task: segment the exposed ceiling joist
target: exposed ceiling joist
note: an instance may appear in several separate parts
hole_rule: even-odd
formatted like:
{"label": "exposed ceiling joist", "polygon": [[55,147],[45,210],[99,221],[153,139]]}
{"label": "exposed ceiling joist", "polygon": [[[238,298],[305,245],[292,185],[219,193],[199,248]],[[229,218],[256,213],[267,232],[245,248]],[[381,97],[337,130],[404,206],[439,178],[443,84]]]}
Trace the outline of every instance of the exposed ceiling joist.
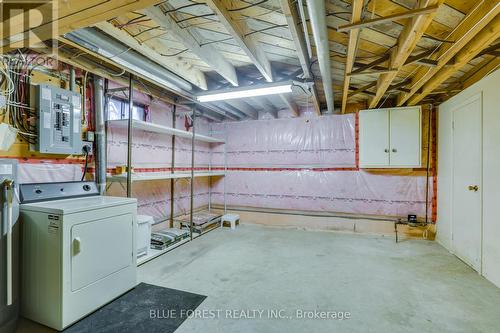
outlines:
{"label": "exposed ceiling joist", "polygon": [[[58,10],[54,10],[53,4],[50,0],[44,6],[45,10],[49,10],[52,14],[43,17],[52,17],[53,19],[29,30],[32,32],[25,35],[24,30],[26,29],[25,22],[17,17],[12,17],[12,22],[7,21],[3,22],[3,26],[9,26],[9,29],[3,29],[1,39],[3,53],[10,49],[22,48],[28,45],[26,38],[28,36],[32,46],[33,39],[48,40],[80,28],[91,26],[98,22],[105,21],[129,12],[152,6],[163,1],[160,0],[147,0],[135,1],[113,0],[104,1],[100,0],[90,0],[86,1],[76,0],[59,0],[55,5]],[[53,35],[57,33],[58,36]]]}
{"label": "exposed ceiling joist", "polygon": [[222,115],[228,119],[238,121],[236,120],[240,120],[244,117],[239,113],[237,113],[232,109],[228,109],[226,105],[219,102],[215,102],[213,103],[203,103],[203,106],[212,109],[218,113]]}
{"label": "exposed ceiling joist", "polygon": [[[353,91],[348,94],[348,97],[351,97],[360,93],[369,94],[370,92],[366,91],[369,89],[375,86],[376,86],[377,82],[375,81],[372,82],[361,87],[352,89]],[[374,96],[374,93],[373,94]]]}
{"label": "exposed ceiling joist", "polygon": [[500,11],[500,3],[497,1],[480,1],[460,23],[446,39],[456,40],[453,44],[447,43],[442,45],[430,58],[439,62],[434,68],[420,68],[412,77],[411,93],[403,93],[399,95],[397,104],[400,106],[406,102],[444,66],[449,63],[451,59],[481,31],[491,20],[497,16]]}
{"label": "exposed ceiling joist", "polygon": [[272,82],[273,78],[271,64],[264,51],[253,36],[247,36],[249,30],[245,22],[238,13],[234,14],[228,11],[232,2],[227,0],[207,0],[207,3],[217,15],[220,22],[230,34],[237,42],[248,57],[250,58],[253,63],[268,82]]}
{"label": "exposed ceiling joist", "polygon": [[452,65],[443,67],[429,80],[422,86],[421,93],[413,95],[408,101],[408,105],[415,105],[418,103],[447,79],[456,71],[461,68],[471,60],[487,46],[494,42],[498,38],[500,37],[500,29],[497,28],[500,26],[500,15],[497,15],[481,32],[455,55],[455,60]]}
{"label": "exposed ceiling joist", "polygon": [[412,17],[420,15],[425,15],[437,11],[438,7],[434,5],[432,6],[410,10],[404,12],[391,15],[385,17],[381,17],[373,19],[355,23],[353,23],[341,26],[336,30],[339,32],[345,32],[350,30],[355,29],[365,28],[384,23]]}
{"label": "exposed ceiling joist", "polygon": [[296,118],[300,116],[299,108],[293,99],[293,97],[289,94],[281,94],[279,95],[283,102],[286,104],[288,108]]}
{"label": "exposed ceiling joist", "polygon": [[424,61],[424,59],[430,55],[431,55],[433,50],[429,50],[425,51],[413,56],[409,56],[406,61],[405,64],[406,65],[412,64],[412,63]]}
{"label": "exposed ceiling joist", "polygon": [[469,87],[480,80],[487,75],[500,68],[500,57],[494,57],[490,59],[486,59],[479,64],[471,71],[473,73],[466,73],[464,80],[460,80],[458,88],[463,90]]}
{"label": "exposed ceiling joist", "polygon": [[404,88],[406,86],[411,82],[411,79],[407,78],[409,79],[404,80],[399,83],[391,85],[388,90],[391,91],[396,90],[398,90],[403,91],[408,89]]}
{"label": "exposed ceiling joist", "polygon": [[244,100],[242,99],[233,99],[231,100],[227,100],[227,102],[235,107],[240,111],[247,115],[249,118],[256,119],[258,118],[258,112],[249,104]]}
{"label": "exposed ceiling joist", "polygon": [[144,56],[155,62],[197,86],[205,90],[207,89],[207,82],[204,73],[200,70],[187,63],[182,57],[169,57],[168,59],[164,57],[152,48],[143,43],[141,43],[125,31],[116,27],[112,24],[107,22],[101,22],[94,25],[107,34],[134,50],[140,53]]}
{"label": "exposed ceiling joist", "polygon": [[[370,83],[365,85],[358,88],[350,86],[349,89],[353,91],[348,94],[349,98],[350,97],[355,95],[361,93],[371,96],[375,95],[376,94],[367,90],[377,85],[377,81],[374,81]],[[410,78],[399,83],[391,85],[388,89],[388,91],[398,90],[403,91],[407,89],[403,88],[410,83]]]}
{"label": "exposed ceiling joist", "polygon": [[225,110],[217,106],[206,103],[201,103],[197,104],[204,108],[208,109],[224,117],[225,118],[232,120],[240,120],[241,118],[236,116],[232,113]]}
{"label": "exposed ceiling joist", "polygon": [[307,48],[303,31],[299,28],[299,22],[297,10],[294,3],[290,0],[280,0],[280,4],[284,15],[285,15],[289,29],[296,47],[297,55],[305,77],[310,79],[312,76],[310,65],[310,60],[307,52]]}
{"label": "exposed ceiling joist", "polygon": [[273,117],[277,118],[277,111],[275,107],[266,97],[262,96],[258,97],[251,97],[250,99],[253,103],[254,105],[258,106],[259,110],[259,111],[266,112],[270,113]]}
{"label": "exposed ceiling joist", "polygon": [[[226,101],[219,101],[215,102],[211,102],[210,104],[214,105],[218,108],[225,111],[227,115],[231,115],[233,119],[239,120],[247,118],[250,118],[246,114],[239,109],[230,104]],[[206,104],[208,103],[203,103]]]}
{"label": "exposed ceiling joist", "polygon": [[[102,77],[115,82],[123,86],[128,86],[129,82],[128,79],[120,76],[115,76],[111,75],[109,71],[90,62],[85,59],[81,56],[76,58],[75,54],[69,53],[62,49],[58,49],[57,59],[71,65]],[[164,91],[155,90],[156,86],[148,85],[146,89],[143,85],[139,84],[134,88],[142,93],[149,94],[153,93],[159,99],[168,103],[175,104],[175,100],[170,96],[165,95]]]}
{"label": "exposed ceiling joist", "polygon": [[334,113],[334,99],[331,67],[330,52],[326,18],[326,14],[325,1],[319,0],[307,0],[309,17],[312,28],[313,35],[316,47],[316,49],[323,87],[326,100],[328,113]]}
{"label": "exposed ceiling joist", "polygon": [[[418,42],[431,23],[434,17],[436,12],[432,12],[425,15],[421,15],[411,18],[407,25],[403,29],[398,39],[396,47],[392,50],[389,62],[389,68],[396,69],[396,71],[380,75],[378,79],[376,95],[369,103],[369,108],[375,108],[385,94],[392,82],[396,77],[399,70],[405,63],[407,59],[411,54]],[[445,0],[419,0],[417,3],[416,9],[423,8],[431,6],[435,6],[439,7]]]}
{"label": "exposed ceiling joist", "polygon": [[416,61],[419,64],[424,66],[428,66],[433,67],[438,65],[438,62],[435,60],[431,59],[427,59],[423,58]]}
{"label": "exposed ceiling joist", "polygon": [[[377,59],[372,61],[372,62],[365,64],[360,65],[357,69],[351,71],[351,75],[353,74],[362,73],[362,72],[375,67],[376,66],[388,60],[389,59],[389,55],[387,54]],[[358,63],[354,63],[355,66],[359,64]]]}
{"label": "exposed ceiling joist", "polygon": [[500,50],[500,43],[497,43],[481,51],[476,57],[476,58],[483,55],[493,55],[497,57],[499,56]]}
{"label": "exposed ceiling joist", "polygon": [[[347,48],[347,56],[345,66],[344,77],[342,103],[341,109],[341,113],[345,113],[347,102],[348,97],[351,74],[355,59],[356,52],[359,35],[359,28],[355,28],[349,31],[349,38]],[[351,22],[352,24],[357,23],[361,20],[361,17],[363,9],[364,0],[353,0],[352,8]],[[378,64],[378,63],[370,67],[370,68]]]}
{"label": "exposed ceiling joist", "polygon": [[[313,77],[311,69],[311,64],[308,52],[304,33],[299,26],[299,16],[296,5],[290,0],[279,0],[284,14],[295,45],[300,64],[305,78],[308,79],[312,79]],[[319,116],[321,113],[319,99],[316,88],[313,84],[311,88],[312,99],[315,111]]]}
{"label": "exposed ceiling joist", "polygon": [[223,120],[225,118],[221,116],[216,112],[208,108],[201,108],[198,103],[198,105],[196,108],[198,112],[196,113],[200,116],[213,121],[217,121],[219,122]]}
{"label": "exposed ceiling joist", "polygon": [[188,28],[182,29],[171,16],[165,14],[159,6],[148,8],[143,11],[148,17],[165,29],[176,39],[183,44],[193,53],[234,86],[238,86],[238,80],[235,68],[231,63],[227,61],[219,51],[211,45],[200,45],[199,40],[202,38],[198,36],[198,40],[194,37],[197,36],[197,32],[193,29]]}
{"label": "exposed ceiling joist", "polygon": [[378,75],[396,73],[397,71],[397,69],[391,68],[382,68],[384,69],[369,70],[371,71],[355,72],[347,73],[347,77],[357,76],[366,75]]}

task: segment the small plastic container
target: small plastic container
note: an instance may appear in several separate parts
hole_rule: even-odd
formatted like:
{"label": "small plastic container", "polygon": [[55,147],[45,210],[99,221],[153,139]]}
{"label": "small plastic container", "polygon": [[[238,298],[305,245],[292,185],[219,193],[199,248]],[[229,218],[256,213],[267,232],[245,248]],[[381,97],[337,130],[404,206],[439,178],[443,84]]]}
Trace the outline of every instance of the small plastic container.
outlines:
{"label": "small plastic container", "polygon": [[152,216],[144,215],[137,215],[137,226],[138,224],[137,233],[137,257],[141,257],[147,255],[150,249],[151,233],[152,224],[155,222]]}
{"label": "small plastic container", "polygon": [[14,143],[17,136],[18,130],[13,127],[5,123],[0,123],[0,151],[7,151],[11,148]]}

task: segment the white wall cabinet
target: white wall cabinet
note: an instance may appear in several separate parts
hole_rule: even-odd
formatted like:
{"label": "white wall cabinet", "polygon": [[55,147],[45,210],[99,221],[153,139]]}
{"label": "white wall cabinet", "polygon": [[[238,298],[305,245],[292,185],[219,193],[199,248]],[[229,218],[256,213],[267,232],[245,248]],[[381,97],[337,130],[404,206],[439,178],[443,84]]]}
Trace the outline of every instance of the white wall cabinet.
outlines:
{"label": "white wall cabinet", "polygon": [[359,163],[361,168],[413,168],[421,166],[421,109],[418,105],[417,107],[406,107],[382,109],[364,110],[360,111],[359,116]]}

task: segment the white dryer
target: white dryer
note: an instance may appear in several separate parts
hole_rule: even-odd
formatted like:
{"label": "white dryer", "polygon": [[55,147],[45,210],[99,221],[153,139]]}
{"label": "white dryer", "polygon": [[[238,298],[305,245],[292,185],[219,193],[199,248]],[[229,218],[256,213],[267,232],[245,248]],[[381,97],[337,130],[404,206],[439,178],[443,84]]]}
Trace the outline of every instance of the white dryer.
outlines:
{"label": "white dryer", "polygon": [[94,182],[66,182],[64,183],[22,184],[20,188],[21,198],[20,214],[22,226],[22,255],[21,314],[30,319],[55,329],[61,330],[136,286],[137,273],[135,244],[137,205],[136,199],[130,198],[100,196]]}

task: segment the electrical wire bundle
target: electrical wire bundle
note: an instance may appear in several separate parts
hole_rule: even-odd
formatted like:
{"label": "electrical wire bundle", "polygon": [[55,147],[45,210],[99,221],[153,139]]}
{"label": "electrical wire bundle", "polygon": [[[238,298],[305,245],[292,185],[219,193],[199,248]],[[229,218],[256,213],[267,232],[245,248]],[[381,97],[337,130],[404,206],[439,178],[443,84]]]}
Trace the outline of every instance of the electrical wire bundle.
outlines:
{"label": "electrical wire bundle", "polygon": [[18,53],[9,55],[1,55],[3,68],[0,69],[2,76],[1,81],[7,81],[7,88],[4,93],[6,98],[6,112],[10,125],[18,130],[18,135],[28,143],[35,144],[37,136],[36,131],[36,110],[29,106],[30,98],[30,80],[32,71],[37,65],[33,65],[39,57],[37,56],[30,57],[19,52]]}

